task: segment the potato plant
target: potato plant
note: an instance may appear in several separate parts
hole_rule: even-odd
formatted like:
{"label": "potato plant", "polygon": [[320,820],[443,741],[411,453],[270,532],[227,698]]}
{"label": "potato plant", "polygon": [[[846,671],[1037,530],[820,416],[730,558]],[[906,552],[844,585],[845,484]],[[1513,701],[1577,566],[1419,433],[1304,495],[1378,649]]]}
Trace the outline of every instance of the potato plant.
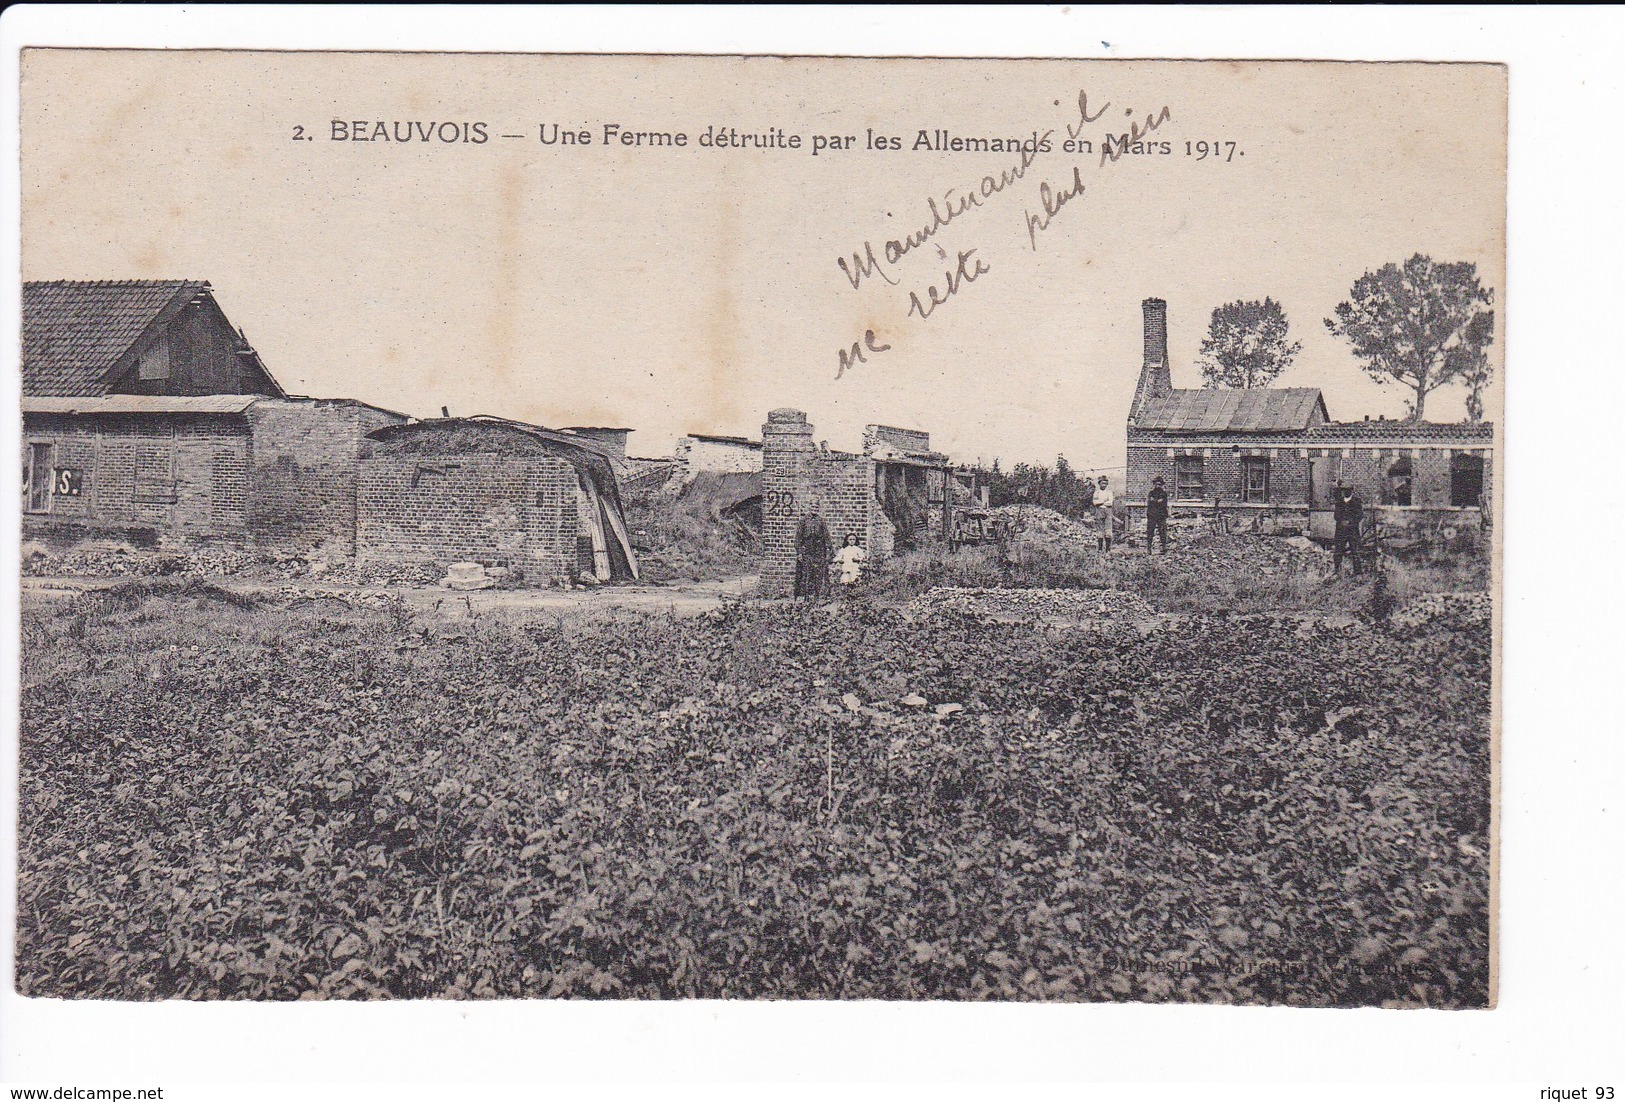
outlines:
{"label": "potato plant", "polygon": [[337,614],[226,604],[203,596],[146,597],[136,608],[39,608],[24,612],[17,988],[26,995],[133,999],[470,998],[825,998],[1193,1001],[1325,1005],[1484,1006],[1488,997],[1490,633],[1483,617],[1451,612],[1401,628],[1267,616],[1191,616],[1149,631],[984,622],[954,611],[914,618],[856,603],[835,612],[749,605],[690,619],[651,615],[424,622],[369,609]]}

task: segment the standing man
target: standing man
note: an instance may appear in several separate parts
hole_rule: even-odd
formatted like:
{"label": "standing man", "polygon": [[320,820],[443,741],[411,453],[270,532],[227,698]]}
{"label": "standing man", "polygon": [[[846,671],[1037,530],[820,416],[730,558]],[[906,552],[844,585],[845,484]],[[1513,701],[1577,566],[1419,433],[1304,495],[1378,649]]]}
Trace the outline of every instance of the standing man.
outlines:
{"label": "standing man", "polygon": [[1147,497],[1147,510],[1146,543],[1148,556],[1152,551],[1153,535],[1160,534],[1162,554],[1166,554],[1168,549],[1167,523],[1168,519],[1168,496],[1164,487],[1164,479],[1160,476],[1153,479],[1153,487]]}
{"label": "standing man", "polygon": [[1363,504],[1353,487],[1340,484],[1335,492],[1334,507],[1335,533],[1333,546],[1334,564],[1334,574],[1340,574],[1343,556],[1347,554],[1352,558],[1354,574],[1358,575],[1363,572],[1360,555],[1360,535],[1363,518]]}
{"label": "standing man", "polygon": [[1098,511],[1099,537],[1097,543],[1100,551],[1109,552],[1111,548],[1113,519],[1114,495],[1110,488],[1108,478],[1102,474],[1098,479],[1094,495],[1093,504]]}
{"label": "standing man", "polygon": [[831,541],[826,524],[819,512],[815,511],[802,517],[798,524],[796,535],[796,567],[794,595],[816,601],[826,596],[829,583],[829,571],[832,555]]}

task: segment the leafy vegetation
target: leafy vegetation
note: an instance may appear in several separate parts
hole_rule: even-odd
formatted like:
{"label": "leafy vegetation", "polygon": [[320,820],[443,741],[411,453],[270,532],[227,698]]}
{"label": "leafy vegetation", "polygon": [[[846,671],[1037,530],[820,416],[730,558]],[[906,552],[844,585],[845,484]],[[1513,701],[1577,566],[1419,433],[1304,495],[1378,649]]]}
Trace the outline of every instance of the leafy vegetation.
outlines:
{"label": "leafy vegetation", "polygon": [[1302,348],[1301,343],[1288,340],[1288,322],[1281,304],[1267,297],[1262,301],[1234,301],[1215,308],[1211,316],[1208,332],[1201,347],[1201,368],[1205,387],[1245,389],[1270,386],[1292,363]]}
{"label": "leafy vegetation", "polygon": [[990,506],[1029,505],[1052,510],[1064,516],[1075,518],[1084,517],[1092,504],[1094,495],[1093,483],[1087,473],[1080,476],[1062,454],[1052,466],[1022,462],[1006,470],[996,458],[989,467],[974,467],[979,484],[987,486]]}
{"label": "leafy vegetation", "polygon": [[989,623],[954,613],[914,619],[860,601],[832,610],[746,605],[692,619],[638,615],[566,623],[552,617],[425,621],[404,610],[328,612],[226,603],[202,592],[147,593],[86,612],[70,603],[24,609],[17,985],[28,996],[153,998],[580,997],[777,997],[1149,1000],[1470,1006],[1487,1002],[1490,636],[1484,619],[1444,612],[1403,628],[1313,626],[1279,616],[1194,616],[1148,634]]}
{"label": "leafy vegetation", "polygon": [[1410,418],[1423,420],[1427,395],[1459,379],[1469,387],[1469,418],[1477,422],[1483,415],[1482,395],[1491,375],[1486,350],[1494,340],[1494,312],[1485,308],[1494,302],[1494,289],[1482,287],[1473,262],[1440,263],[1418,252],[1401,265],[1390,263],[1355,280],[1348,299],[1335,306],[1334,317],[1323,319],[1328,332],[1348,341],[1367,374],[1380,383],[1396,382],[1411,389]]}

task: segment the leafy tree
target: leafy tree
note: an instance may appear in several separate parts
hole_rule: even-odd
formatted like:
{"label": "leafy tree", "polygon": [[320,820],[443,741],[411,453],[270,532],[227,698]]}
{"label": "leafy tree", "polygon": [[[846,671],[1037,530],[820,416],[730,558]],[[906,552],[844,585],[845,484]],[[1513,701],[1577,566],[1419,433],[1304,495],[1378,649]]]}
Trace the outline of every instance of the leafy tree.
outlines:
{"label": "leafy tree", "polygon": [[1244,389],[1268,386],[1288,367],[1301,349],[1301,343],[1288,341],[1288,323],[1282,307],[1270,297],[1261,302],[1238,300],[1213,309],[1208,334],[1201,347],[1201,370],[1207,387]]}
{"label": "leafy tree", "polygon": [[1468,421],[1477,422],[1483,419],[1483,392],[1488,385],[1492,372],[1486,350],[1493,341],[1494,311],[1482,311],[1470,322],[1459,352],[1466,362],[1459,369],[1459,376],[1468,389],[1466,408]]}
{"label": "leafy tree", "polygon": [[1409,418],[1423,419],[1427,394],[1455,380],[1481,374],[1475,402],[1481,406],[1481,391],[1488,379],[1488,364],[1483,352],[1493,337],[1493,313],[1479,308],[1493,302],[1493,290],[1481,287],[1474,262],[1440,263],[1418,253],[1402,265],[1388,264],[1376,272],[1367,272],[1354,283],[1349,300],[1337,304],[1334,318],[1324,319],[1328,331],[1349,341],[1367,374],[1380,383],[1396,381],[1412,389]]}
{"label": "leafy tree", "polygon": [[1054,467],[1020,462],[1005,472],[996,458],[990,467],[978,467],[978,481],[987,487],[990,506],[1021,504],[1041,506],[1069,516],[1082,517],[1094,493],[1089,479],[1078,475],[1064,456],[1058,456]]}

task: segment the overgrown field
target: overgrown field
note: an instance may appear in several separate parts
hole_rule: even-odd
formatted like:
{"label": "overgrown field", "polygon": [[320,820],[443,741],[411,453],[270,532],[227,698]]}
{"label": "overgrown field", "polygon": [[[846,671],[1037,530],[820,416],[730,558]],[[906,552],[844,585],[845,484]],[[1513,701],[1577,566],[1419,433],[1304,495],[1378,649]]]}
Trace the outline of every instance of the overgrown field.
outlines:
{"label": "overgrown field", "polygon": [[1070,999],[1478,1006],[1487,1002],[1490,638],[1484,621],[1449,615],[1390,632],[1360,623],[1334,628],[1269,616],[1200,616],[1152,628],[1055,629],[867,608],[741,607],[693,619],[415,621],[405,610],[317,612],[226,601],[198,585],[24,610],[17,986],[25,995],[110,998],[619,997]]}

